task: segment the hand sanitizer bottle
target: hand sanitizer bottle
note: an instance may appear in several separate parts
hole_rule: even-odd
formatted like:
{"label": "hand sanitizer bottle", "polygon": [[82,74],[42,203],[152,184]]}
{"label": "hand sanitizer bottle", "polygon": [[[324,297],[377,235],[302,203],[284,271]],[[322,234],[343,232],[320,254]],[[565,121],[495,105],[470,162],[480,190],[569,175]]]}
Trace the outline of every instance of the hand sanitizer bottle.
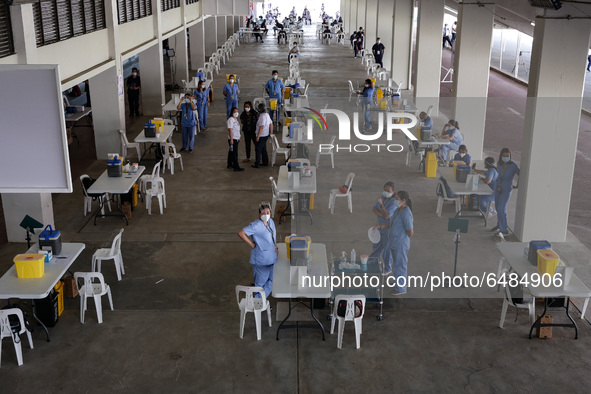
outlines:
{"label": "hand sanitizer bottle", "polygon": [[355,249],[352,249],[351,254],[351,263],[354,264],[356,263],[356,253]]}

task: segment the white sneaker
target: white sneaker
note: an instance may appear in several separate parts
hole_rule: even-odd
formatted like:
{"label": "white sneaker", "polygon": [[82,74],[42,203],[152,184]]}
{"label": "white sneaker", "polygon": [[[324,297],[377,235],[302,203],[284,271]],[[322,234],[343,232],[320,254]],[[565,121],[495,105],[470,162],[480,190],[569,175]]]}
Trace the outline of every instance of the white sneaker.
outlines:
{"label": "white sneaker", "polygon": [[389,294],[393,296],[403,295],[407,293],[405,292],[407,291],[399,292],[395,290],[394,290],[389,293]]}

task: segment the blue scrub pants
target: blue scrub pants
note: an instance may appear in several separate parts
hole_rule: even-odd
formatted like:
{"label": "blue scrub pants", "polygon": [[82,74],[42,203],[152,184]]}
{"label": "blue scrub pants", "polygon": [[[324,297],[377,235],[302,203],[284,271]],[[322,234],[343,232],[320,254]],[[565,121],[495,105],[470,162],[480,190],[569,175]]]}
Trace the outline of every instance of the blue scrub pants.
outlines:
{"label": "blue scrub pants", "polygon": [[381,256],[384,262],[384,272],[386,273],[392,271],[393,258],[388,247],[388,237],[389,229],[379,229],[381,237],[379,242],[373,245],[372,253],[371,253],[370,257],[374,258],[378,258]]}
{"label": "blue scrub pants", "polygon": [[188,145],[188,149],[192,150],[194,145],[194,130],[195,126],[182,126],[182,148],[186,150]]}
{"label": "blue scrub pants", "polygon": [[207,127],[207,119],[208,109],[207,105],[203,106],[198,106],[197,108],[199,120],[200,127],[201,131]]}
{"label": "blue scrub pants", "polygon": [[[274,265],[272,264],[270,265],[252,265],[254,277],[254,282],[256,287],[262,287],[265,291],[266,297],[270,296],[272,291],[273,277],[273,273]],[[260,295],[256,294],[259,296],[258,298],[260,298]]]}
{"label": "blue scrub pants", "polygon": [[495,192],[495,204],[497,212],[497,225],[500,231],[504,232],[508,231],[507,216],[507,208],[508,202],[511,196],[512,188],[508,191],[503,191],[499,192],[498,189]]}
{"label": "blue scrub pants", "polygon": [[233,100],[229,97],[226,98],[227,115],[226,119],[230,117],[231,116],[231,112],[233,107],[238,108],[238,98],[236,98]]}
{"label": "blue scrub pants", "polygon": [[[479,207],[481,211],[486,213],[486,209],[488,202],[496,201],[495,200],[494,192],[493,194],[487,196],[483,195],[479,196]],[[492,207],[491,206],[490,210],[491,214],[493,211]]]}
{"label": "blue scrub pants", "polygon": [[[407,269],[408,257],[407,257],[410,246],[409,240],[404,241],[390,246],[390,251],[393,257],[394,262],[393,267],[393,274],[396,279],[396,284],[393,289],[399,292],[404,292],[407,290],[407,286],[406,282],[407,278]],[[398,284],[404,284],[404,286],[398,286]],[[404,277],[404,280],[397,278]]]}
{"label": "blue scrub pants", "polygon": [[442,145],[440,150],[441,154],[442,160],[446,161],[448,156],[449,151],[452,150],[458,151],[460,145],[455,143],[451,143],[448,145]]}
{"label": "blue scrub pants", "polygon": [[364,116],[365,128],[370,129],[372,128],[371,123],[370,116],[370,112],[369,110],[371,103],[366,100],[364,100],[363,107],[364,112]]}
{"label": "blue scrub pants", "polygon": [[[281,102],[277,102],[277,109],[275,110],[269,110],[269,114],[271,119],[274,124],[278,123],[280,121],[281,107]],[[276,132],[276,130],[273,131]]]}

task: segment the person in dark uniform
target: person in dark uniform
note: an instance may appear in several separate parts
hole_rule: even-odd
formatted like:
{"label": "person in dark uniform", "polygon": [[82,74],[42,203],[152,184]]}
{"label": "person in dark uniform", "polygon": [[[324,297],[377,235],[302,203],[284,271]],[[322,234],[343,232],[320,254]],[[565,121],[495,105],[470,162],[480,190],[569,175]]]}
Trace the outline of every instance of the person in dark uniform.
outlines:
{"label": "person in dark uniform", "polygon": [[383,68],[383,56],[385,48],[385,47],[381,42],[379,37],[378,37],[376,42],[377,43],[372,46],[372,52],[376,61],[374,62],[380,64],[380,67]]}
{"label": "person in dark uniform", "polygon": [[139,116],[139,98],[140,94],[141,82],[140,78],[138,75],[138,69],[133,67],[131,76],[127,80],[127,89],[130,117]]}
{"label": "person in dark uniform", "polygon": [[244,136],[245,145],[246,153],[246,159],[243,160],[243,162],[250,162],[251,150],[251,142],[256,150],[256,133],[257,135],[256,125],[258,117],[257,111],[252,108],[252,104],[249,100],[244,103],[244,110],[240,116],[240,122],[242,125],[242,129]]}

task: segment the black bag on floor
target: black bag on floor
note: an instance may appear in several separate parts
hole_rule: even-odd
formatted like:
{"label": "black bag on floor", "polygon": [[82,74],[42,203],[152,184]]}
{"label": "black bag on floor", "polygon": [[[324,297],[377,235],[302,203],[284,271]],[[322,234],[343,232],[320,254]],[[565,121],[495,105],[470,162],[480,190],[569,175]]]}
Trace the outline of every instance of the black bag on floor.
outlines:
{"label": "black bag on floor", "polygon": [[58,292],[52,289],[48,296],[44,299],[36,300],[35,303],[36,314],[39,319],[45,326],[50,327],[54,327],[57,323],[59,319],[58,302]]}

